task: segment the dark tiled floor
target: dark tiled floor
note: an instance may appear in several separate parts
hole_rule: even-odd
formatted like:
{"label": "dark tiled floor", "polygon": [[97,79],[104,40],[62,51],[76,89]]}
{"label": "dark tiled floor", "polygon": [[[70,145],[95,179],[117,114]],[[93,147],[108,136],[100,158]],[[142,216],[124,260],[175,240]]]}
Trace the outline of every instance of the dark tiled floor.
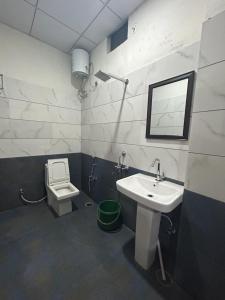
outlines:
{"label": "dark tiled floor", "polygon": [[96,206],[87,209],[83,203],[89,199],[83,194],[74,200],[77,207],[71,214],[59,218],[55,217],[45,204],[34,206],[25,206],[6,212],[0,213],[0,299],[21,300],[31,299],[46,300],[71,299],[80,300],[99,299],[97,300],[143,299],[160,300],[164,299],[179,300],[186,300],[191,299],[175,285],[169,288],[164,288],[155,280],[155,270],[158,266],[157,262],[153,270],[146,272],[140,269],[134,261],[134,233],[125,227],[116,233],[105,233],[96,226]]}

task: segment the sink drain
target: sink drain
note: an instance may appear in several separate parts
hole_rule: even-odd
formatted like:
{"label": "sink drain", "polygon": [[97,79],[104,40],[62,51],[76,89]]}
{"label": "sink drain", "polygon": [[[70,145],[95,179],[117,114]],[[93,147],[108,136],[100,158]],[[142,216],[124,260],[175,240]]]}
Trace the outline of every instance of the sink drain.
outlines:
{"label": "sink drain", "polygon": [[148,194],[147,196],[152,198],[154,196],[152,194]]}
{"label": "sink drain", "polygon": [[85,207],[92,207],[93,206],[93,202],[87,202],[83,205],[85,205]]}

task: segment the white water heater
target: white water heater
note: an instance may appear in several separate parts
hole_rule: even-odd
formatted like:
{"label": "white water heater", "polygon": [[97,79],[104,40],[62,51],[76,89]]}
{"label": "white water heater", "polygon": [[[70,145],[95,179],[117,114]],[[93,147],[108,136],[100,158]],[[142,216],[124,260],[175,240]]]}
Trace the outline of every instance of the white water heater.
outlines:
{"label": "white water heater", "polygon": [[89,73],[89,56],[88,52],[82,49],[74,49],[72,52],[72,73],[77,77],[83,78],[83,79],[88,77]]}

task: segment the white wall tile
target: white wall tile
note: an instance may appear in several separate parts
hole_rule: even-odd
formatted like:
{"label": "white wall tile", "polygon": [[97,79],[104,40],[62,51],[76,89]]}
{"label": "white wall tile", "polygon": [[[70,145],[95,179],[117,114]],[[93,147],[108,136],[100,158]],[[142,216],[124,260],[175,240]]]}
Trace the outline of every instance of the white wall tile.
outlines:
{"label": "white wall tile", "polygon": [[58,88],[54,88],[44,87],[28,83],[17,79],[9,78],[4,76],[4,90],[0,92],[0,96],[8,98],[21,100],[43,104],[51,105],[74,109],[81,110],[81,104],[78,98],[76,89],[66,90],[62,90]]}
{"label": "white wall tile", "polygon": [[188,163],[187,176],[185,185],[187,189],[200,194],[220,201],[225,202],[225,188],[224,179],[225,161],[224,157],[213,156],[198,154],[191,153],[189,156]]}
{"label": "white wall tile", "polygon": [[[199,43],[195,43],[189,46],[155,62],[126,75],[129,81],[126,92],[125,97],[128,98],[136,96],[148,92],[148,87],[150,84],[183,74],[197,69],[199,48]],[[121,100],[123,95],[124,90],[124,86],[121,82],[117,81],[112,81],[104,83],[100,81],[93,77],[89,79],[88,85],[87,85],[89,92],[88,98],[84,100],[83,107],[84,109],[108,103],[115,101]],[[94,85],[95,81],[97,81],[99,86],[95,87]]]}
{"label": "white wall tile", "polygon": [[225,75],[224,77],[225,69],[225,62],[221,62],[199,70],[197,78],[196,87],[196,91],[194,99],[193,112],[203,111],[225,109]]}
{"label": "white wall tile", "polygon": [[48,139],[52,138],[51,125],[50,123],[44,122],[25,121],[23,120],[15,120],[11,119],[9,123],[10,127],[9,129],[11,134],[11,137],[18,139],[27,139],[29,138],[36,139],[43,138],[41,139],[48,138]]}
{"label": "white wall tile", "polygon": [[118,122],[136,120],[145,120],[147,112],[147,94],[143,94],[132,98],[126,99],[123,101],[112,102],[112,103],[96,107],[92,109],[84,110],[82,112],[82,124],[92,124],[101,123]]}
{"label": "white wall tile", "polygon": [[202,37],[200,55],[200,60],[199,64],[201,68],[202,67],[224,60],[225,60],[225,38],[224,40],[225,32],[225,11],[217,15],[211,19],[207,20],[203,25]]}
{"label": "white wall tile", "polygon": [[58,139],[0,139],[0,158],[14,157],[29,156],[53,154],[74,153],[78,153],[81,151],[80,142],[76,140]]}
{"label": "white wall tile", "polygon": [[52,130],[52,137],[55,138],[73,139],[77,139],[80,140],[81,138],[81,127],[80,125],[62,124],[57,123],[53,123],[51,124]]}
{"label": "white wall tile", "polygon": [[9,103],[8,99],[5,99],[0,97],[0,117],[4,118],[8,118],[10,113],[9,112]]}
{"label": "white wall tile", "polygon": [[225,111],[220,109],[219,111],[215,111],[195,113],[192,116],[192,124],[191,135],[190,150],[191,152],[207,154],[225,156]]}
{"label": "white wall tile", "polygon": [[131,121],[129,122],[114,123],[102,124],[82,125],[82,139],[87,140],[111,142],[131,144],[156,147],[161,148],[189,150],[188,141],[178,141],[146,139],[145,137],[146,127],[146,121]]}
{"label": "white wall tile", "polygon": [[39,104],[25,101],[15,100],[10,99],[9,101],[10,111],[10,118],[15,119],[30,120],[41,121],[52,122],[65,123],[76,124],[80,124],[81,120],[81,118],[80,111],[72,110],[58,107]]}

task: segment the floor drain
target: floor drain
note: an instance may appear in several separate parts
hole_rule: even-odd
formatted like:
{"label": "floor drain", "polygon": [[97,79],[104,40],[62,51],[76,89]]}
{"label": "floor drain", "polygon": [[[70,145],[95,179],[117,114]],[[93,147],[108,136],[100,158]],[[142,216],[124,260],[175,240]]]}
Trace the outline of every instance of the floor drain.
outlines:
{"label": "floor drain", "polygon": [[155,275],[156,273],[156,278],[160,285],[164,286],[165,287],[169,287],[173,284],[173,280],[171,275],[167,272],[166,273],[166,280],[165,282],[162,278],[161,269],[157,269]]}
{"label": "floor drain", "polygon": [[93,206],[93,202],[86,202],[85,205],[85,207],[92,207]]}

